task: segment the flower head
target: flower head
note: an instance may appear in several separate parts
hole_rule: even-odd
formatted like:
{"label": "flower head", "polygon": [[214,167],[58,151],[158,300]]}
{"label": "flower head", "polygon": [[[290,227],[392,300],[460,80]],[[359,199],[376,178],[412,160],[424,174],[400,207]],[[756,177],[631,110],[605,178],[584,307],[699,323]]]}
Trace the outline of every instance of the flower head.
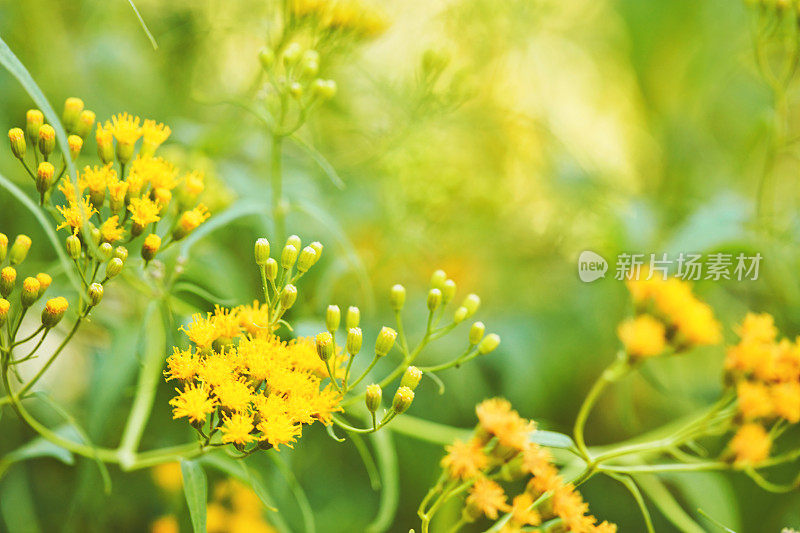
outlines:
{"label": "flower head", "polygon": [[753,423],[749,423],[742,426],[734,436],[730,443],[731,450],[734,454],[736,463],[740,465],[756,465],[768,458],[771,447],[771,440],[767,432],[760,424]]}
{"label": "flower head", "polygon": [[467,499],[467,505],[479,511],[488,518],[497,520],[499,511],[506,512],[511,509],[507,503],[505,493],[500,485],[495,482],[482,477],[477,479],[470,489]]}
{"label": "flower head", "polygon": [[620,324],[618,331],[619,337],[625,347],[627,353],[634,357],[649,357],[661,354],[665,348],[665,329],[663,324],[649,315],[643,314],[635,318],[627,320]]}
{"label": "flower head", "polygon": [[448,454],[442,459],[441,464],[443,467],[447,468],[452,478],[465,480],[473,478],[479,475],[488,465],[489,459],[483,452],[481,443],[477,439],[473,439],[467,442],[456,440],[453,444],[446,447]]}
{"label": "flower head", "polygon": [[200,423],[205,421],[207,415],[214,412],[217,403],[215,399],[210,397],[207,387],[200,385],[187,384],[183,390],[175,389],[179,394],[169,402],[173,409],[173,418],[187,417],[191,422]]}

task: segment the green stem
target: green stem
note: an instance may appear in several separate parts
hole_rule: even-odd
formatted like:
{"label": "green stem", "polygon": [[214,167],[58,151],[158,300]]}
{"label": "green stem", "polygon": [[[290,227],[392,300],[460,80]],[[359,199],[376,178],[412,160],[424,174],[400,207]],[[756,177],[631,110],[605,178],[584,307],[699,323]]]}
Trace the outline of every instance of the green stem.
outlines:
{"label": "green stem", "polygon": [[283,242],[286,236],[285,223],[285,216],[283,204],[282,189],[282,147],[283,137],[274,133],[272,137],[271,148],[271,174],[272,210],[275,233],[277,242]]}

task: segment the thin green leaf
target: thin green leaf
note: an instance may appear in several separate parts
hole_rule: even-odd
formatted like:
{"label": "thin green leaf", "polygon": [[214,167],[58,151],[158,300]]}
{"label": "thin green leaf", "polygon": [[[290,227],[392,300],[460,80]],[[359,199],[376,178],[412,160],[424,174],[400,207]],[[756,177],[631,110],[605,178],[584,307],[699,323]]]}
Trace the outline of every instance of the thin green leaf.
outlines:
{"label": "thin green leaf", "polygon": [[650,499],[656,507],[660,510],[664,517],[683,533],[705,533],[705,529],[698,524],[683,508],[659,478],[654,475],[636,475],[635,479],[642,490]]}
{"label": "thin green leaf", "polygon": [[183,281],[175,284],[172,289],[172,294],[177,294],[181,292],[187,292],[195,295],[212,304],[218,304],[227,306],[231,306],[235,304],[235,300],[231,298],[226,298],[212,294],[210,291],[194,283],[187,281]]}
{"label": "thin green leaf", "polygon": [[645,522],[646,529],[648,533],[654,533],[654,529],[651,517],[645,501],[636,483],[632,477],[628,475],[623,475],[610,472],[604,472],[610,477],[618,481],[626,487],[632,495],[638,506]]}
{"label": "thin green leaf", "polygon": [[[48,441],[42,437],[38,437],[5,455],[0,461],[0,479],[12,464],[34,458],[49,457],[54,458],[68,465],[73,465],[75,461],[73,454],[69,451]],[[75,439],[79,437],[75,428],[69,425],[64,425],[55,429],[54,432],[67,439]]]}
{"label": "thin green leaf", "polygon": [[0,486],[0,511],[8,533],[39,533],[42,529],[38,521],[33,495],[27,477],[26,470],[18,469],[8,475],[8,476]]}
{"label": "thin green leaf", "polygon": [[136,16],[143,30],[149,39],[154,50],[158,50],[158,45],[156,41],[143,19],[137,8],[132,0],[128,0],[128,1]]}
{"label": "thin green leaf", "polygon": [[207,491],[207,476],[198,462],[184,459],[181,462],[184,492],[187,503],[194,533],[206,533],[206,513]]}
{"label": "thin green leaf", "polygon": [[381,482],[380,477],[375,460],[364,440],[362,436],[356,433],[352,433],[350,436],[352,442],[356,448],[361,458],[367,472],[370,481],[371,489],[378,491],[381,487]]}
{"label": "thin green leaf", "polygon": [[698,512],[702,515],[708,520],[712,523],[725,531],[729,533],[736,533],[736,531],[724,525],[717,520],[712,517],[707,513],[701,509],[698,509]]}
{"label": "thin green leaf", "polygon": [[309,143],[296,134],[294,134],[289,137],[293,141],[309,155],[312,159],[323,171],[333,184],[335,186],[341,190],[345,189],[346,185],[329,161],[317,150]]}
{"label": "thin green leaf", "polygon": [[31,198],[24,193],[20,188],[4,176],[0,174],[0,185],[20,201],[23,206],[31,212],[45,232],[47,236],[58,256],[64,271],[72,284],[80,293],[83,290],[80,281],[75,272],[72,264],[66,253],[63,242],[56,233],[53,224]]}
{"label": "thin green leaf", "polygon": [[303,517],[304,529],[307,533],[314,533],[316,530],[315,522],[312,508],[305,492],[295,476],[292,470],[286,462],[283,455],[275,453],[267,454],[277,466],[280,472],[284,478],[297,503]]}
{"label": "thin green leaf", "polygon": [[530,436],[531,441],[547,447],[565,449],[576,449],[576,446],[572,438],[565,434],[552,431],[537,429]]}
{"label": "thin green leaf", "polygon": [[364,530],[369,533],[380,533],[388,530],[394,520],[398,508],[399,498],[399,486],[398,461],[391,433],[387,431],[380,431],[370,435],[374,446],[382,482],[382,488],[378,510],[374,519]]}

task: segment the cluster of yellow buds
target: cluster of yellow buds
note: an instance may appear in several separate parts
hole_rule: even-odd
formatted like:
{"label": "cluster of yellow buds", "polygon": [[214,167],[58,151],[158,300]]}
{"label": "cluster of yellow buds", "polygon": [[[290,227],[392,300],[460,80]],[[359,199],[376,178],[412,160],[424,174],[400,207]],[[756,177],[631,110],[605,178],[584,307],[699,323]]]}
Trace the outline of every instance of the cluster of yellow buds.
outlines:
{"label": "cluster of yellow buds", "polygon": [[714,316],[712,309],[693,295],[689,284],[675,277],[665,278],[642,271],[637,278],[628,280],[627,285],[634,301],[636,316],[621,323],[618,329],[618,334],[628,355],[635,360],[661,355],[670,346],[677,354],[694,346],[718,344],[721,340],[721,326]]}
{"label": "cluster of yellow buds", "polygon": [[[60,323],[69,307],[69,302],[62,296],[46,299],[41,312],[41,325],[31,334],[23,338],[18,338],[19,330],[25,316],[46,293],[52,282],[52,278],[49,274],[40,272],[33,276],[26,277],[18,283],[21,278],[18,274],[18,270],[27,256],[32,244],[31,238],[22,234],[18,235],[9,248],[9,238],[0,232],[0,301],[0,353],[2,357],[2,373],[6,373],[10,367],[29,360],[35,357],[44,340],[52,329]],[[103,287],[99,282],[86,286],[86,302],[81,301],[80,318],[85,317],[92,308],[101,302],[103,294]],[[39,339],[26,355],[17,357],[18,347],[34,340],[38,335]],[[38,377],[23,386],[20,396],[30,388]],[[51,361],[61,351],[60,347],[51,357]],[[21,285],[18,295],[14,295],[18,285]]]}
{"label": "cluster of yellow buds", "polygon": [[725,363],[727,384],[735,388],[737,401],[737,420],[738,429],[730,444],[731,459],[739,466],[757,466],[769,457],[772,441],[782,432],[776,429],[800,422],[800,340],[779,339],[772,315],[750,313],[745,318],[737,332],[740,338],[739,343],[728,348]]}
{"label": "cluster of yellow buds", "polygon": [[303,125],[310,111],[323,101],[331,99],[336,94],[336,83],[332,80],[318,77],[320,66],[320,57],[318,51],[311,49],[304,49],[298,42],[293,42],[277,52],[266,46],[259,53],[259,60],[269,79],[266,95],[266,106],[275,123],[271,126],[274,135],[283,137],[291,134]]}
{"label": "cluster of yellow buds", "polygon": [[[532,530],[549,533],[573,531],[591,533],[614,533],[617,526],[607,522],[600,523],[590,515],[581,495],[572,484],[564,481],[547,450],[532,440],[536,430],[534,422],[521,417],[506,400],[495,398],[483,402],[476,407],[479,423],[468,441],[457,440],[446,448],[447,453],[441,462],[443,472],[436,484],[422,503],[418,513],[423,522],[423,531],[427,531],[429,523],[438,508],[449,499],[467,493],[460,521],[452,531],[467,523],[471,523],[483,517],[497,521],[501,512],[510,514],[502,529],[503,533],[515,533]],[[526,488],[509,503],[502,482],[516,487],[520,479],[527,479]]]}
{"label": "cluster of yellow buds", "polygon": [[[156,150],[171,134],[170,128],[153,120],[142,120],[126,113],[116,115],[104,124],[98,123],[96,131],[97,153],[102,165],[84,166],[76,182],[65,176],[66,156],[62,156],[61,168],[57,173],[52,161],[55,144],[55,129],[44,123],[41,111],[33,109],[27,112],[26,131],[14,127],[9,133],[12,152],[19,159],[34,181],[42,204],[50,203],[56,188],[63,194],[64,204],[54,206],[62,218],[58,228],[69,228],[83,251],[77,249],[75,239],[67,243],[70,254],[76,261],[83,255],[106,261],[110,258],[109,246],[119,243],[127,243],[146,232],[140,254],[147,263],[171,243],[183,239],[210,216],[206,207],[196,201],[204,189],[203,176],[197,172],[181,173],[170,162],[154,155]],[[85,108],[82,100],[73,97],[66,100],[62,122],[68,133],[69,157],[77,160],[87,136],[95,124],[95,114]],[[26,161],[26,137],[34,147],[31,161],[36,167],[35,174]],[[161,237],[157,232],[157,222],[169,217],[166,234]]]}
{"label": "cluster of yellow buds", "polygon": [[371,38],[379,35],[385,31],[388,25],[385,15],[372,3],[358,0],[289,0],[289,11],[290,19],[288,23],[292,29],[299,29],[308,28],[312,34],[330,38],[332,36],[359,39]]}

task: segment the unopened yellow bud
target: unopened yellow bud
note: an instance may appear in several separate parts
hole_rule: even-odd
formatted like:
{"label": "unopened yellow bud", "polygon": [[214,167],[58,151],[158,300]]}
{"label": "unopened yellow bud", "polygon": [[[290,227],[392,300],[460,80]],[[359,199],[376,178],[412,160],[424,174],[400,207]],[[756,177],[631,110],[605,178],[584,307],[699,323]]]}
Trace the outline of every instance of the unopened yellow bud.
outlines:
{"label": "unopened yellow bud", "polygon": [[455,282],[450,279],[445,281],[442,290],[442,302],[445,306],[451,301],[455,295],[457,287]]}
{"label": "unopened yellow bud", "polygon": [[429,311],[432,312],[436,310],[441,304],[442,300],[442,293],[440,289],[434,288],[429,291],[427,299],[427,306]]}
{"label": "unopened yellow bud", "polygon": [[435,288],[441,290],[444,286],[444,284],[447,279],[447,275],[444,271],[440,269],[435,271],[431,276],[430,285],[431,288]]}
{"label": "unopened yellow bud", "polygon": [[50,163],[45,161],[39,164],[37,171],[36,187],[41,196],[43,195],[49,190],[53,183],[55,170],[54,166]]}
{"label": "unopened yellow bud", "polygon": [[375,352],[380,357],[384,356],[390,351],[394,344],[397,334],[397,333],[394,329],[387,327],[383,327],[379,333],[376,341]]}
{"label": "unopened yellow bud", "polygon": [[468,317],[474,315],[478,309],[480,305],[480,298],[475,294],[469,294],[462,303],[462,306],[466,308],[468,312]]}
{"label": "unopened yellow bud", "polygon": [[98,154],[98,156],[104,165],[113,162],[114,156],[113,135],[111,131],[103,128],[99,125],[98,126],[96,135],[96,139]]}
{"label": "unopened yellow bud", "polygon": [[333,351],[334,351],[332,335],[328,332],[323,332],[316,335],[316,348],[319,356],[322,361],[328,361],[333,355]]}
{"label": "unopened yellow bud", "polygon": [[355,328],[349,328],[346,341],[346,350],[351,356],[355,356],[360,352],[362,345],[363,338],[361,329],[357,327]]}
{"label": "unopened yellow bud", "polygon": [[38,299],[41,286],[37,278],[33,277],[28,277],[23,280],[21,298],[22,307],[28,307],[34,303]]}
{"label": "unopened yellow bud", "polygon": [[46,160],[53,151],[55,147],[55,131],[53,127],[48,124],[45,124],[40,127],[38,134],[38,142],[39,150],[45,159]]}
{"label": "unopened yellow bud", "polygon": [[124,265],[123,261],[119,257],[114,257],[107,263],[105,272],[105,276],[107,279],[111,279],[117,276],[121,271]]}
{"label": "unopened yellow bud", "polygon": [[25,260],[31,247],[32,241],[27,235],[19,234],[15,239],[15,240],[9,251],[9,259],[11,264],[13,265],[21,263]]}
{"label": "unopened yellow bud", "polygon": [[345,324],[347,329],[359,327],[360,323],[360,311],[358,307],[354,306],[349,306],[346,315]]}
{"label": "unopened yellow bud", "polygon": [[152,234],[147,235],[142,246],[141,253],[142,258],[147,262],[151,261],[155,256],[160,248],[161,244],[161,239],[158,235],[150,233]]}
{"label": "unopened yellow bud", "polygon": [[98,258],[102,261],[108,261],[112,256],[114,250],[112,244],[105,242],[100,244],[98,248]]}
{"label": "unopened yellow bud", "polygon": [[286,270],[290,270],[294,265],[297,259],[298,255],[298,251],[296,247],[291,244],[287,244],[282,250],[281,259],[281,266]]}
{"label": "unopened yellow bud", "polygon": [[13,291],[17,276],[16,269],[10,266],[7,266],[0,270],[0,294],[3,298],[7,298],[11,293]]}
{"label": "unopened yellow bud", "polygon": [[379,384],[371,384],[366,388],[365,403],[367,408],[371,413],[375,413],[381,405],[382,395],[382,390]]}
{"label": "unopened yellow bud", "polygon": [[493,333],[488,335],[482,340],[478,346],[478,352],[482,355],[487,354],[495,350],[499,345],[501,341],[500,337],[496,334]]}
{"label": "unopened yellow bud", "polygon": [[38,297],[41,298],[45,293],[49,287],[52,283],[52,277],[45,273],[38,273],[35,278],[40,282],[40,287]]}
{"label": "unopened yellow bud", "polygon": [[485,325],[479,321],[472,324],[469,333],[469,344],[473,346],[478,345],[483,337],[485,333]]}
{"label": "unopened yellow bud", "polygon": [[392,403],[392,409],[396,414],[401,414],[407,410],[411,405],[414,399],[414,392],[409,387],[401,386],[397,390]]}
{"label": "unopened yellow bud", "polygon": [[27,111],[26,116],[26,132],[28,137],[34,145],[38,145],[39,133],[40,128],[44,125],[44,117],[41,111],[37,109],[32,109]]}
{"label": "unopened yellow bud", "polygon": [[423,374],[421,370],[414,366],[409,366],[405,371],[401,380],[401,387],[407,387],[412,390],[412,391],[416,389],[419,384]]}
{"label": "unopened yellow bud", "polygon": [[114,255],[115,257],[120,259],[123,263],[127,260],[129,254],[127,249],[123,246],[118,246],[115,248]]}
{"label": "unopened yellow bud", "polygon": [[288,65],[292,65],[296,63],[299,59],[303,51],[301,46],[297,43],[293,42],[286,47],[283,53],[283,58],[284,62]]}
{"label": "unopened yellow bud", "polygon": [[292,82],[289,86],[289,93],[293,98],[300,99],[303,95],[303,86],[298,82]]}
{"label": "unopened yellow bud", "polygon": [[66,247],[69,257],[75,260],[79,259],[81,255],[81,249],[82,247],[80,239],[75,235],[71,235],[66,238]]}
{"label": "unopened yellow bud", "polygon": [[74,132],[76,130],[80,116],[84,108],[84,102],[80,98],[70,97],[65,102],[64,111],[62,117],[63,126],[68,133]]}
{"label": "unopened yellow bud", "polygon": [[95,246],[99,246],[100,243],[102,238],[102,232],[97,228],[93,226],[92,226],[89,233],[92,240],[92,242]]}
{"label": "unopened yellow bud", "polygon": [[468,309],[463,306],[459,306],[454,313],[454,323],[458,324],[459,323],[466,319],[469,313]]}
{"label": "unopened yellow bud", "polygon": [[297,264],[297,270],[302,273],[306,272],[313,266],[316,261],[316,252],[311,246],[306,246],[301,250]]}
{"label": "unopened yellow bud", "polygon": [[6,257],[8,249],[8,237],[4,234],[0,232],[0,263],[4,261]]}
{"label": "unopened yellow bud", "polygon": [[0,298],[0,326],[2,326],[6,323],[10,309],[10,302],[4,298]]}
{"label": "unopened yellow bud", "polygon": [[294,246],[297,250],[300,250],[302,246],[300,237],[296,235],[292,235],[287,238],[286,244]]}
{"label": "unopened yellow bud", "polygon": [[263,47],[259,52],[258,59],[264,69],[268,69],[274,64],[275,58],[275,54],[273,50],[267,47]]}
{"label": "unopened yellow bud", "polygon": [[70,135],[68,138],[68,144],[71,158],[76,161],[82,149],[83,144],[83,140],[80,136],[76,135]]}
{"label": "unopened yellow bud", "polygon": [[326,310],[326,330],[332,333],[338,330],[340,324],[341,316],[340,308],[336,305],[329,305]]}
{"label": "unopened yellow bud", "polygon": [[14,156],[21,160],[24,158],[26,151],[26,147],[25,134],[21,128],[13,128],[9,130],[8,134],[12,152]]}
{"label": "unopened yellow bud", "polygon": [[281,304],[284,309],[288,309],[293,306],[297,298],[297,288],[292,284],[287,284],[283,289],[281,293]]}
{"label": "unopened yellow bud", "polygon": [[399,284],[395,284],[391,289],[390,294],[390,305],[394,311],[400,311],[404,307],[406,296],[406,291],[405,287]]}
{"label": "unopened yellow bud", "polygon": [[276,279],[278,271],[278,265],[276,260],[272,258],[268,258],[267,262],[265,264],[265,272],[268,280],[274,281]]}
{"label": "unopened yellow bud", "polygon": [[270,246],[269,241],[265,238],[259,238],[256,242],[254,248],[254,253],[256,264],[260,266],[264,266],[269,259],[270,250]]}
{"label": "unopened yellow bud", "polygon": [[85,139],[90,132],[94,124],[96,117],[95,113],[90,110],[83,110],[79,117],[78,123],[76,126],[75,133],[83,139]]}
{"label": "unopened yellow bud", "polygon": [[91,306],[97,306],[101,301],[103,297],[104,290],[103,286],[99,283],[92,283],[89,287],[88,292],[89,298],[89,302]]}
{"label": "unopened yellow bud", "polygon": [[311,89],[312,95],[321,99],[326,100],[330,99],[334,97],[337,89],[336,82],[332,80],[315,79],[311,85]]}
{"label": "unopened yellow bud", "polygon": [[50,298],[46,303],[42,313],[42,324],[48,329],[54,327],[63,317],[68,307],[68,301],[63,297]]}

